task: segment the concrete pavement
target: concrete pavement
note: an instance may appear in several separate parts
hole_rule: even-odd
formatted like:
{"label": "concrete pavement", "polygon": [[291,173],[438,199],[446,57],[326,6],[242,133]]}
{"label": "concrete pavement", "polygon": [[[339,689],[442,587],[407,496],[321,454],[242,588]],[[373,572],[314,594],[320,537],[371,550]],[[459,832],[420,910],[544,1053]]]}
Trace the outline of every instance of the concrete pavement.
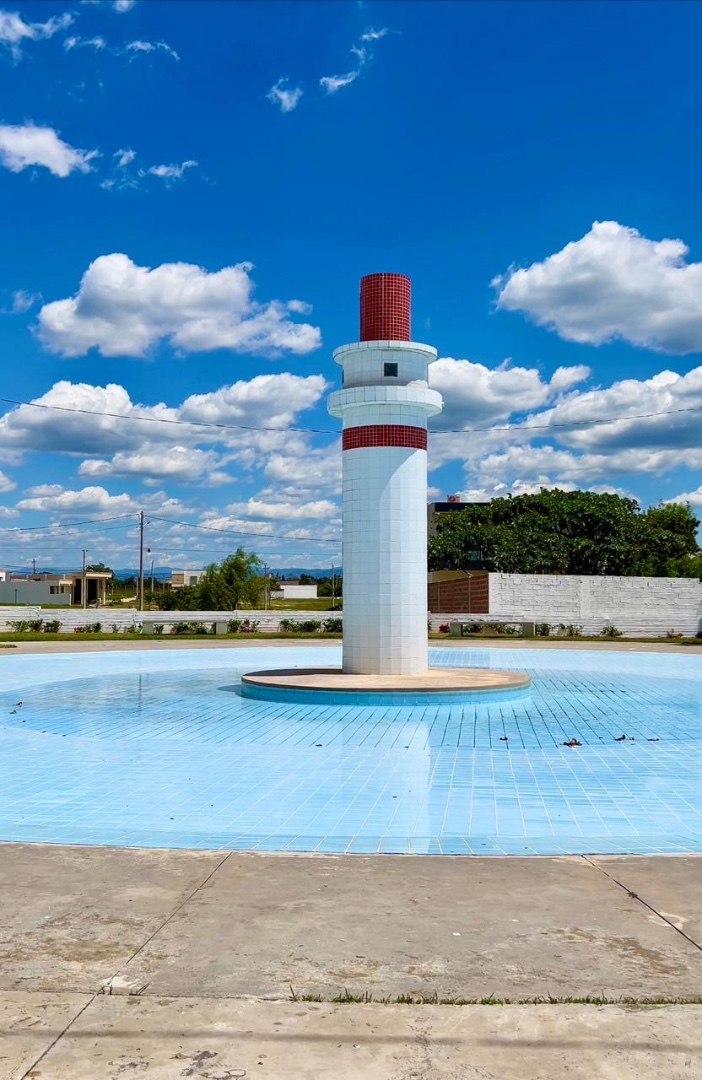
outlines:
{"label": "concrete pavement", "polygon": [[[66,634],[66,641],[17,641],[14,649],[0,650],[0,661],[3,654],[47,654],[69,652],[135,651],[173,649],[226,649],[309,646],[337,648],[341,647],[341,638],[277,638],[272,635],[250,640],[220,638],[205,636],[199,639],[183,639],[175,635],[164,638],[140,640],[86,641]],[[473,638],[457,639],[443,638],[430,638],[429,647],[508,649],[557,649],[579,650],[702,654],[702,641],[697,645],[678,645],[665,642],[596,640],[515,638],[493,639]]]}
{"label": "concrete pavement", "polygon": [[702,1076],[702,1006],[693,1003],[649,1006],[557,1004],[461,1005],[333,1004],[339,994],[393,1001],[401,996],[458,999],[594,998],[702,1002],[702,925],[698,901],[702,857],[483,858],[293,855],[112,849],[0,844],[0,1080],[100,1080],[133,1075],[153,1080],[311,1077],[515,1080],[612,1077],[669,1080]]}

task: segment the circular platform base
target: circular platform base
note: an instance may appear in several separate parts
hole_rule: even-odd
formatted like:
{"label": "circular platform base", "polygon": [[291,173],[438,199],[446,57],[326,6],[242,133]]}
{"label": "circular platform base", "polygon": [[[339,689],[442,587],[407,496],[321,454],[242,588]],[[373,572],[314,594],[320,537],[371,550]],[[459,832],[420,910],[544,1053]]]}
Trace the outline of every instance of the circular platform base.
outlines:
{"label": "circular platform base", "polygon": [[243,696],[266,700],[336,704],[412,705],[417,704],[455,704],[465,702],[489,702],[498,699],[514,700],[528,695],[531,682],[530,677],[523,673],[474,668],[435,668],[418,675],[373,675],[344,673],[341,668],[293,668],[252,672],[242,675],[241,688]]}

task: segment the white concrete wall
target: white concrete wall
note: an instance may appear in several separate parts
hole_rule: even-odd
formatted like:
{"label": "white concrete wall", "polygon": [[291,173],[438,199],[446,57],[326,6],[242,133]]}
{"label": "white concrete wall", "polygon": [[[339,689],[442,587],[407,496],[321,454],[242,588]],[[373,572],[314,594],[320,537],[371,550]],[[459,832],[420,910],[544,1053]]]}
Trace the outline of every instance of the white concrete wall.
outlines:
{"label": "white concrete wall", "polygon": [[52,585],[56,588],[56,582],[11,580],[0,583],[0,604],[8,604],[67,605],[71,603],[71,592],[70,588],[64,593],[51,593],[50,589]]}
{"label": "white concrete wall", "polygon": [[490,573],[489,578],[490,614],[483,618],[522,618],[555,625],[559,623],[580,625],[584,634],[597,633],[608,623],[631,635],[657,636],[672,630],[687,634],[697,634],[702,627],[702,583],[695,579],[559,575],[526,575]]}
{"label": "white concrete wall", "polygon": [[123,631],[133,626],[139,627],[146,622],[164,625],[164,633],[168,634],[173,622],[194,622],[205,623],[209,628],[213,622],[247,618],[251,621],[259,622],[259,632],[277,632],[282,618],[299,622],[313,620],[321,622],[328,618],[341,617],[342,612],[320,611],[237,611],[233,612],[171,611],[140,612],[133,608],[83,608],[60,609],[55,611],[43,610],[37,605],[20,607],[0,607],[0,630],[11,631],[11,622],[41,619],[45,621],[60,620],[60,632],[73,633],[75,627],[98,622],[102,623],[102,631],[110,633],[115,625],[118,631]]}
{"label": "white concrete wall", "polygon": [[286,599],[317,599],[317,585],[284,585],[271,594],[272,597],[280,597]]}

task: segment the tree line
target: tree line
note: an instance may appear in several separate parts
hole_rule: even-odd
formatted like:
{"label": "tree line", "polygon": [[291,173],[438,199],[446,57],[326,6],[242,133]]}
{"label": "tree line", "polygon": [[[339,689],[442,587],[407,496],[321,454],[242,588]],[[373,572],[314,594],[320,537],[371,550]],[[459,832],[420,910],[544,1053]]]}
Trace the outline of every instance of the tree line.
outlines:
{"label": "tree line", "polygon": [[637,501],[614,494],[541,488],[540,493],[493,499],[490,503],[469,506],[439,518],[436,535],[429,541],[429,570],[459,570],[478,565],[487,570],[508,573],[680,577],[702,577],[702,552],[696,538],[700,522],[688,504],[666,503],[642,511]]}

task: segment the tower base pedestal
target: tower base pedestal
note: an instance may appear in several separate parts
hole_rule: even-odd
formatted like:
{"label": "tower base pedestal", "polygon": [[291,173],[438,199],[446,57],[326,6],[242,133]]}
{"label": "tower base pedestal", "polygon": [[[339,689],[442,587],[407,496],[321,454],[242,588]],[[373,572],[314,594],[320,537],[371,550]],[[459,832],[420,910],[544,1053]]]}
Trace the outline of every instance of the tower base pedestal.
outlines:
{"label": "tower base pedestal", "polygon": [[365,675],[344,673],[341,668],[292,668],[251,672],[242,676],[241,691],[243,696],[265,700],[327,704],[361,704],[386,705],[489,703],[495,700],[515,700],[529,695],[531,678],[523,673],[474,668],[431,668],[418,675]]}

